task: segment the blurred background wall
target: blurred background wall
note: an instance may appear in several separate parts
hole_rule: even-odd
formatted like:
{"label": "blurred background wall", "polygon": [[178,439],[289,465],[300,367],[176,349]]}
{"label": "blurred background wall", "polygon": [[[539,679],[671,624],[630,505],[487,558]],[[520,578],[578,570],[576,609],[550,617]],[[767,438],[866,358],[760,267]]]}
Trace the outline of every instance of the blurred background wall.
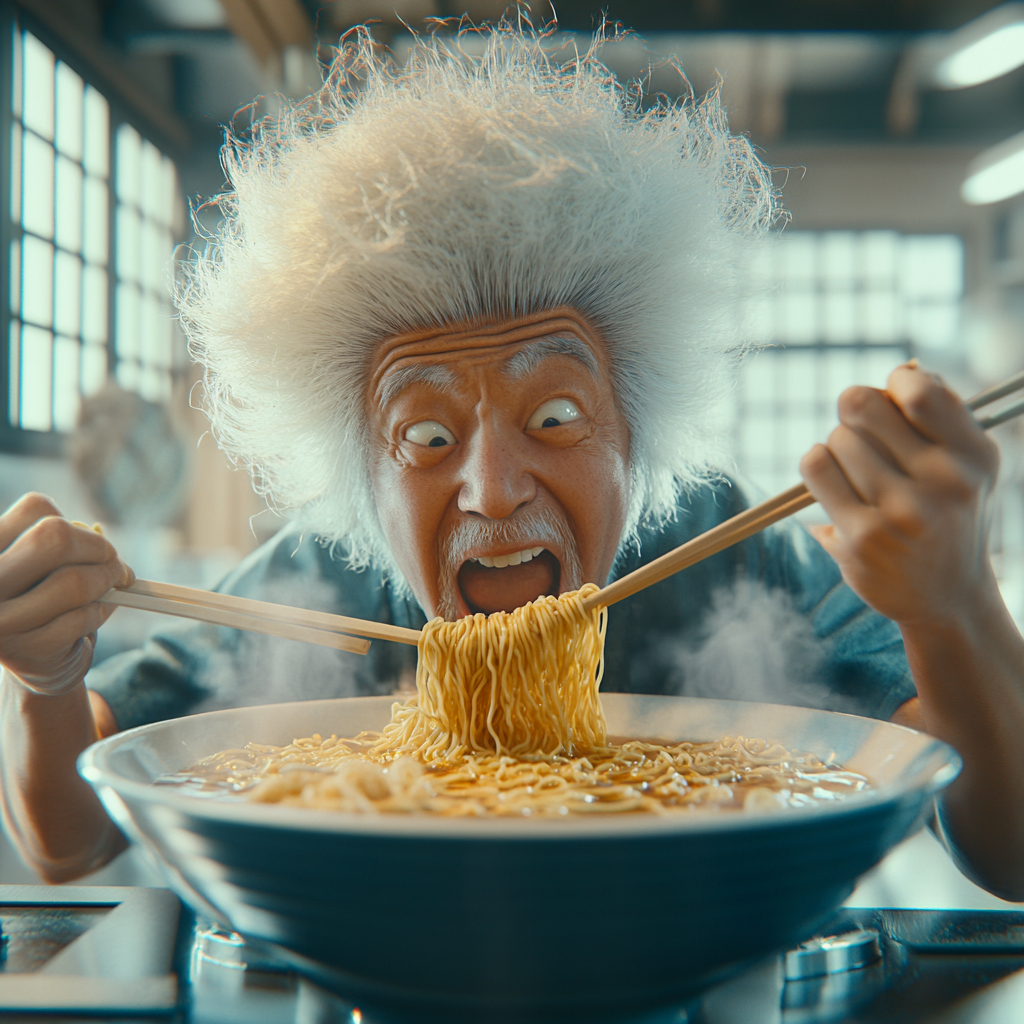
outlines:
{"label": "blurred background wall", "polygon": [[[0,194],[9,196],[8,215],[0,219],[0,307],[7,325],[0,335],[0,508],[28,489],[45,491],[74,519],[100,519],[139,575],[206,587],[281,524],[205,434],[200,377],[190,362],[169,300],[176,247],[198,244],[194,224],[212,227],[202,203],[224,187],[217,155],[224,124],[244,127],[251,119],[315,88],[341,34],[364,21],[400,63],[409,51],[410,30],[453,31],[431,19],[465,15],[477,21],[502,14],[496,0],[0,0]],[[733,130],[747,134],[774,168],[790,216],[776,255],[761,268],[745,318],[747,339],[765,348],[747,361],[726,418],[736,468],[770,493],[796,482],[798,457],[831,429],[838,392],[856,382],[881,386],[894,365],[915,355],[966,395],[1024,368],[1024,4],[965,0],[680,0],[674,3],[560,0],[558,34],[588,36],[601,11],[639,34],[607,42],[599,55],[622,79],[642,78],[651,96],[720,88]],[[993,549],[1004,592],[1019,623],[1024,621],[1024,431],[1021,421],[996,429],[1005,459],[995,511]],[[102,632],[100,656],[137,643],[156,622],[122,608]],[[521,5],[538,25],[551,17],[547,3]]]}

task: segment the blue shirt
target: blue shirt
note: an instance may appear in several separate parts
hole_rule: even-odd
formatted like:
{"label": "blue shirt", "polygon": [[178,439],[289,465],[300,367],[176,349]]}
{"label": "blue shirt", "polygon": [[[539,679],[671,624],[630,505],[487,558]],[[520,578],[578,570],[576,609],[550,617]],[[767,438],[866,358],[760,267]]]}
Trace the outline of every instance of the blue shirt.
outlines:
{"label": "blue shirt", "polygon": [[[603,690],[636,693],[677,694],[798,704],[886,719],[916,693],[896,624],[872,611],[843,583],[836,564],[800,525],[788,519],[613,606],[609,611]],[[89,672],[88,685],[107,700],[121,729],[214,708],[327,697],[385,694],[413,690],[416,650],[406,645],[375,640],[366,656],[189,621],[155,633],[143,648],[112,657]],[[216,589],[222,592],[420,629],[426,620],[422,609],[373,570],[351,571],[336,553],[290,527],[247,557]],[[744,510],[749,505],[742,487],[725,479],[680,498],[676,518],[662,528],[645,528],[619,559],[610,579],[618,578]]]}

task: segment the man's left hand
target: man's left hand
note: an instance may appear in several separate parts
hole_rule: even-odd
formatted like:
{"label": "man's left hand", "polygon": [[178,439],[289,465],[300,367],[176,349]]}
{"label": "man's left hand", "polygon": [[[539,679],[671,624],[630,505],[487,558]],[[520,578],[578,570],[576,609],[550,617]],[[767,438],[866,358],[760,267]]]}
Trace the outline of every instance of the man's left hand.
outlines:
{"label": "man's left hand", "polygon": [[839,401],[840,422],[824,445],[817,445],[801,460],[800,469],[807,486],[831,518],[833,525],[813,528],[816,537],[837,562],[847,583],[872,608],[901,624],[940,624],[959,614],[967,603],[991,598],[996,584],[987,553],[988,505],[998,470],[999,452],[960,399],[934,377],[911,365],[898,367],[888,378],[886,391],[861,386],[845,390]]}

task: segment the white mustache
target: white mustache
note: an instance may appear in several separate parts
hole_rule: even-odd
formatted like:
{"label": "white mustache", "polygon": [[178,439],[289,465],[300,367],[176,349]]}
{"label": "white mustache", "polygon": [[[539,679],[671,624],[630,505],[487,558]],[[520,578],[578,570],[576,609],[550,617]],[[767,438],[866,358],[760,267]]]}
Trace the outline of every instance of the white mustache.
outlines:
{"label": "white mustache", "polygon": [[459,521],[449,535],[443,540],[439,554],[440,575],[439,582],[439,615],[452,622],[458,615],[458,592],[457,575],[469,552],[498,546],[518,548],[554,546],[561,554],[562,578],[559,585],[562,590],[576,590],[582,585],[582,569],[574,536],[562,516],[547,508],[520,511],[505,519],[467,518]]}

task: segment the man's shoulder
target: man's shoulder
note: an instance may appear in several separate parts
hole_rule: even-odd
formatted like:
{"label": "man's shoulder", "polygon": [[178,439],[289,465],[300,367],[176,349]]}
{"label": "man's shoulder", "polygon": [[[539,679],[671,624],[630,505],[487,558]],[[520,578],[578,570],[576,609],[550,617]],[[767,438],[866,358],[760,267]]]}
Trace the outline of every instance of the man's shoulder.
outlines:
{"label": "man's shoulder", "polygon": [[643,564],[650,561],[711,529],[748,508],[761,498],[751,486],[735,477],[722,474],[707,481],[680,491],[671,515],[657,521],[648,521],[640,525],[635,536],[627,547],[639,552],[635,564]]}
{"label": "man's shoulder", "polygon": [[391,603],[391,588],[379,570],[372,567],[353,567],[346,548],[342,544],[327,545],[299,525],[293,524],[285,527],[250,554],[216,586],[217,591],[245,597],[366,618],[380,618],[381,606]]}

